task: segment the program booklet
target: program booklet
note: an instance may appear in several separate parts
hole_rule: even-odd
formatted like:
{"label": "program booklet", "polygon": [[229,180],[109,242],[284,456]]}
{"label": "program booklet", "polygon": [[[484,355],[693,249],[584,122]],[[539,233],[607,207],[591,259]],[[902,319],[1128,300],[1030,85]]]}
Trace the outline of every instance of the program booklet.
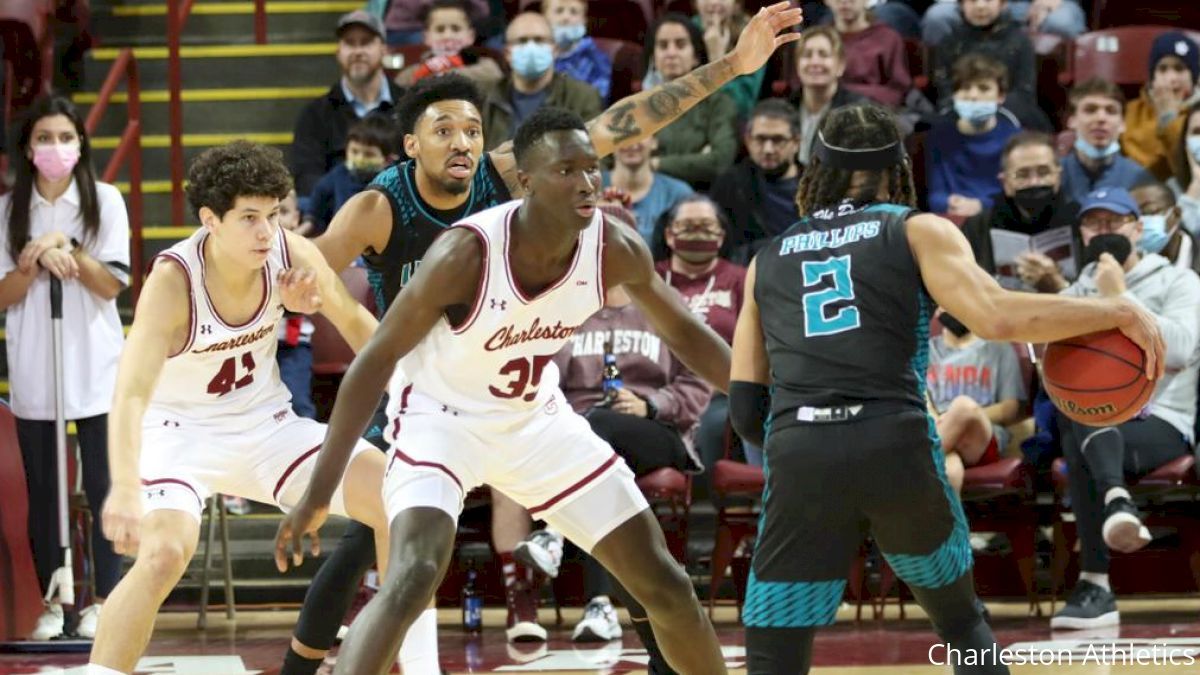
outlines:
{"label": "program booklet", "polygon": [[1073,280],[1077,275],[1074,246],[1070,227],[1064,226],[1032,235],[1028,235],[1014,231],[999,229],[991,229],[991,239],[997,280],[1007,289],[1027,289],[1017,274],[1017,259],[1022,255],[1028,253],[1040,253],[1055,261],[1065,279]]}

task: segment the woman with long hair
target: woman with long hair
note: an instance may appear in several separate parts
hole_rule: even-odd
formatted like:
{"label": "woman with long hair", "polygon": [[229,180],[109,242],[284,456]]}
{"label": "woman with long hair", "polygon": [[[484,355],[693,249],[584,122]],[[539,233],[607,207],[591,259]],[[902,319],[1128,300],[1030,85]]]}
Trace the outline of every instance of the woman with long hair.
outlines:
{"label": "woman with long hair", "polygon": [[[49,96],[34,102],[27,112],[9,156],[16,170],[13,190],[0,198],[0,309],[6,310],[7,348],[11,398],[29,491],[29,531],[39,579],[44,588],[61,562],[55,434],[55,394],[49,293],[51,275],[61,281],[63,301],[63,390],[66,418],[75,421],[87,501],[96,512],[104,501],[110,482],[107,455],[107,419],[123,337],[115,299],[129,280],[129,227],[125,204],[116,187],[98,181],[92,165],[91,148],[81,117],[68,99]],[[102,533],[98,516],[91,536],[95,562],[96,594],[93,604],[81,611],[77,633],[85,638],[94,636],[101,604],[118,580],[121,561]],[[31,637],[44,640],[60,636],[64,628],[63,607],[50,603]]]}
{"label": "woman with long hair", "polygon": [[1200,236],[1200,103],[1194,103],[1186,109],[1182,133],[1174,151],[1174,176],[1166,183],[1175,193],[1182,212],[1183,227],[1194,236]]}

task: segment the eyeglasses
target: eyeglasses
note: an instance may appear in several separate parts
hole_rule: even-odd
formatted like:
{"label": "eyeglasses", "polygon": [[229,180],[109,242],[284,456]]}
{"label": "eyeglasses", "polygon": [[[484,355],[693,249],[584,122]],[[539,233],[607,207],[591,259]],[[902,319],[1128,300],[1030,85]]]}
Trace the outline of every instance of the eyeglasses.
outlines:
{"label": "eyeglasses", "polygon": [[793,136],[773,135],[752,135],[749,140],[753,144],[760,147],[764,147],[769,144],[777,147],[794,142],[795,138]]}
{"label": "eyeglasses", "polygon": [[1009,177],[1014,183],[1023,184],[1027,184],[1037,180],[1045,180],[1057,175],[1060,169],[1057,165],[1042,165],[1033,167],[1024,167],[1008,173]]}
{"label": "eyeglasses", "polygon": [[1112,233],[1120,230],[1130,223],[1137,221],[1137,218],[1132,216],[1121,216],[1116,215],[1108,217],[1100,216],[1085,216],[1080,223],[1080,228],[1089,232],[1102,233]]}
{"label": "eyeglasses", "polygon": [[682,233],[692,231],[708,231],[719,230],[721,226],[718,220],[714,219],[698,219],[694,220],[677,220],[671,223],[671,230],[676,233]]}

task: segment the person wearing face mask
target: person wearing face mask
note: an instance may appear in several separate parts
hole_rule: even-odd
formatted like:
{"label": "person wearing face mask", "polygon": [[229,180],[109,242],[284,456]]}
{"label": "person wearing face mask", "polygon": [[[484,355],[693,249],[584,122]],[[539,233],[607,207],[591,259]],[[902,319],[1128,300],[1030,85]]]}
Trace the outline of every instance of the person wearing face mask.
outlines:
{"label": "person wearing face mask", "polygon": [[1183,225],[1183,213],[1173,192],[1162,183],[1151,183],[1135,187],[1131,192],[1142,214],[1143,233],[1139,246],[1144,252],[1161,254],[1177,267],[1200,272],[1200,257],[1197,253],[1196,239]]}
{"label": "person wearing face mask", "polygon": [[1125,130],[1121,138],[1122,151],[1131,159],[1142,165],[1159,180],[1166,180],[1174,174],[1176,157],[1173,151],[1178,145],[1184,130],[1187,104],[1195,102],[1195,85],[1200,73],[1200,46],[1183,32],[1172,31],[1161,34],[1154,41],[1150,50],[1149,78],[1138,97],[1125,107]]}
{"label": "person wearing face mask", "polygon": [[1166,184],[1176,194],[1181,211],[1183,227],[1194,236],[1200,235],[1200,102],[1190,104],[1184,115],[1185,121],[1182,133],[1174,149],[1174,175]]}
{"label": "person wearing face mask", "polygon": [[954,117],[942,120],[930,130],[927,141],[928,185],[928,200],[931,211],[967,218],[976,215],[991,205],[994,197],[1001,187],[999,177],[1002,151],[1007,141],[1020,132],[1020,124],[1012,114],[1000,106],[1008,86],[1007,70],[1002,63],[981,54],[972,53],[961,58],[954,66]]}
{"label": "person wearing face mask", "polygon": [[[12,190],[0,198],[0,310],[5,310],[7,360],[12,387],[10,400],[25,469],[29,503],[28,530],[38,578],[43,591],[63,559],[58,536],[59,521],[55,423],[56,415],[49,290],[51,276],[62,281],[64,407],[66,419],[75,421],[85,493],[97,516],[110,487],[107,427],[116,380],[117,363],[124,341],[116,298],[130,281],[129,222],[124,202],[116,187],[98,181],[92,165],[90,143],[75,107],[66,98],[50,97],[33,102],[19,127],[8,157],[16,173]],[[93,604],[80,610],[77,635],[94,638],[102,605],[119,581],[121,562],[96,517],[91,534],[96,588]],[[32,640],[48,640],[64,634],[64,609],[56,602],[47,606],[32,634]]]}
{"label": "person wearing face mask", "polygon": [[481,85],[485,85],[497,82],[505,76],[499,64],[493,59],[475,48],[476,34],[471,22],[470,7],[465,0],[435,0],[423,10],[422,19],[424,27],[423,40],[428,50],[419,61],[404,68],[393,78],[396,84],[407,87],[426,77],[435,76],[453,71]]}
{"label": "person wearing face mask", "polygon": [[[1009,139],[1002,152],[999,178],[1002,191],[995,196],[993,206],[970,218],[963,225],[963,232],[971,246],[977,263],[991,274],[996,273],[991,234],[993,230],[1006,230],[1031,235],[1059,228],[1077,229],[1079,206],[1061,190],[1061,170],[1051,137],[1040,132],[1023,131]],[[1018,276],[1031,288],[1047,285],[1055,290],[1066,285],[1057,264],[1047,256],[1031,253],[1018,260]],[[1076,270],[1082,263],[1076,260]]]}
{"label": "person wearing face mask", "polygon": [[965,468],[991,463],[1000,459],[1012,436],[1006,427],[1016,423],[1023,417],[1023,404],[1027,397],[1019,363],[1011,345],[1006,342],[984,340],[975,335],[959,320],[944,310],[934,316],[943,328],[941,333],[929,339],[929,358],[926,381],[929,398],[944,452],[947,478],[956,493],[961,493]]}
{"label": "person wearing face mask", "polygon": [[365,189],[379,172],[398,158],[398,138],[393,120],[388,116],[373,114],[354,123],[348,132],[345,161],[332,169],[316,184],[303,218],[303,222],[297,233],[306,236],[315,236],[323,233],[341,206],[352,197]]}
{"label": "person wearing face mask", "polygon": [[1081,204],[1080,233],[1090,261],[1076,282],[1061,293],[1081,297],[1125,297],[1135,302],[1154,316],[1164,339],[1166,374],[1155,382],[1154,394],[1140,416],[1114,427],[1092,427],[1058,417],[1068,466],[1069,492],[1080,543],[1080,577],[1065,606],[1051,618],[1051,629],[1086,629],[1119,624],[1119,614],[1108,576],[1109,550],[1133,552],[1149,544],[1151,537],[1126,487],[1126,479],[1136,479],[1192,450],[1200,357],[1200,279],[1193,271],[1176,267],[1160,254],[1143,252],[1144,223],[1137,204],[1125,189],[1107,188],[1088,194]]}
{"label": "person wearing face mask", "polygon": [[491,150],[512,139],[518,127],[539,108],[551,106],[567,109],[586,119],[599,115],[603,108],[600,95],[594,87],[556,71],[554,67],[556,48],[551,24],[541,13],[525,12],[515,17],[507,26],[505,53],[511,68],[512,74],[493,86],[484,88],[485,101],[482,113],[486,135],[485,150]]}
{"label": "person wearing face mask", "polygon": [[603,102],[607,103],[610,95],[613,65],[609,57],[587,34],[587,0],[545,0],[542,4],[543,14],[551,24],[557,52],[554,64],[555,70],[594,87],[599,93]]}
{"label": "person wearing face mask", "polygon": [[1008,19],[1005,15],[1006,0],[960,0],[958,4],[965,22],[942,41],[933,53],[933,66],[932,81],[937,93],[938,108],[945,108],[958,91],[953,76],[954,65],[965,55],[972,52],[983,53],[1004,64],[1007,69],[1010,86],[1007,91],[1010,107],[1014,107],[1016,98],[1036,108],[1036,61],[1032,43],[1021,25]]}
{"label": "person wearing face mask", "polygon": [[1125,104],[1125,97],[1119,86],[1102,78],[1093,78],[1073,86],[1068,96],[1069,112],[1067,127],[1076,134],[1073,149],[1062,160],[1064,191],[1073,199],[1080,201],[1089,193],[1098,189],[1118,187],[1127,190],[1136,185],[1155,180],[1143,167],[1122,154],[1119,138],[1124,129],[1123,109]]}

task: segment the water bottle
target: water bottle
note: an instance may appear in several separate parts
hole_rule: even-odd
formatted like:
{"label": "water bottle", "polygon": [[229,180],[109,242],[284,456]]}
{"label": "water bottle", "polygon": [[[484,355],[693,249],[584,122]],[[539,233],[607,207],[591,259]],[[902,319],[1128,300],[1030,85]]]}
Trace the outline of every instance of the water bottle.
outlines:
{"label": "water bottle", "polygon": [[463,616],[463,627],[465,631],[475,634],[480,632],[482,625],[483,598],[477,593],[475,584],[476,580],[476,572],[473,568],[468,571],[467,580],[462,592],[463,598],[462,606]]}
{"label": "water bottle", "polygon": [[611,336],[604,343],[602,379],[602,399],[597,405],[601,407],[608,407],[616,400],[618,392],[623,386],[620,370],[617,365]]}

